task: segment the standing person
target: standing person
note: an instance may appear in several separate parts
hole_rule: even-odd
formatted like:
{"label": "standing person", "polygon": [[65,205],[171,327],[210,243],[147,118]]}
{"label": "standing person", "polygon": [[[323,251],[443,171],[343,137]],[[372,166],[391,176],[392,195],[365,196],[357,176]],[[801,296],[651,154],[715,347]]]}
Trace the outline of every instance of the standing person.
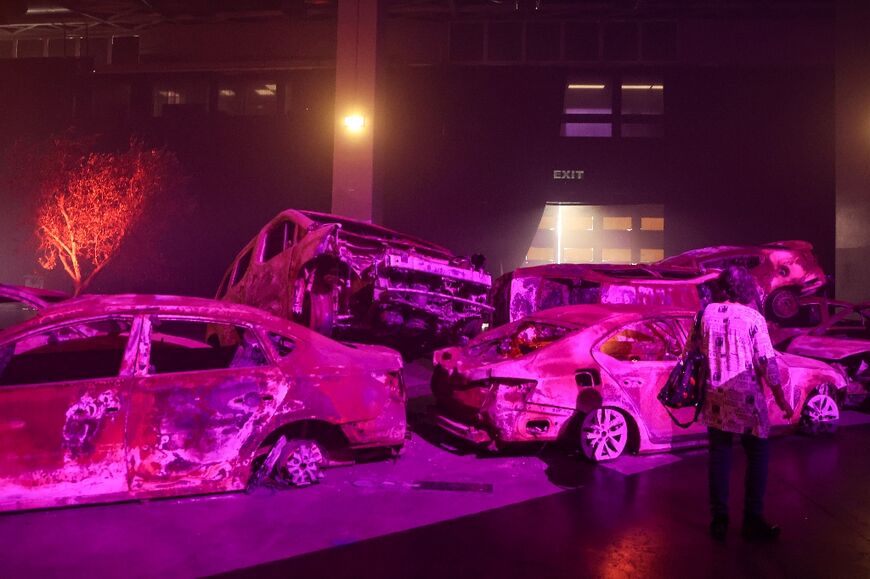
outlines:
{"label": "standing person", "polygon": [[702,318],[701,349],[708,357],[709,369],[705,399],[701,416],[708,429],[710,450],[709,475],[710,506],[712,514],[711,535],[718,540],[725,540],[729,521],[728,505],[733,437],[738,434],[747,457],[742,535],[748,540],[773,540],[780,534],[780,528],[767,522],[762,512],[767,479],[769,451],[768,438],[770,427],[764,386],[770,389],[777,404],[788,420],[793,416],[794,411],[784,396],[778,367],[764,317],[753,307],[757,302],[758,290],[754,279],[745,267],[732,266],[723,271],[719,278],[720,298],[705,308]]}

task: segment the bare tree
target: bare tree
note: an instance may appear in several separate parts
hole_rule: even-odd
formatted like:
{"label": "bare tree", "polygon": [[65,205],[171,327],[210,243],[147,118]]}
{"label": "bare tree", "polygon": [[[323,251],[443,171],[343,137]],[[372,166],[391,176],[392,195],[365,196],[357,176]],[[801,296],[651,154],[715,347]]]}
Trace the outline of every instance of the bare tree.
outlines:
{"label": "bare tree", "polygon": [[140,218],[154,195],[165,188],[176,186],[183,178],[176,156],[165,149],[148,148],[141,140],[132,139],[126,152],[74,154],[81,148],[58,139],[46,154],[57,156],[38,163],[44,170],[39,176],[41,193],[37,210],[36,235],[39,243],[40,265],[49,270],[60,264],[73,282],[75,296],[80,294],[117,253],[125,237]]}

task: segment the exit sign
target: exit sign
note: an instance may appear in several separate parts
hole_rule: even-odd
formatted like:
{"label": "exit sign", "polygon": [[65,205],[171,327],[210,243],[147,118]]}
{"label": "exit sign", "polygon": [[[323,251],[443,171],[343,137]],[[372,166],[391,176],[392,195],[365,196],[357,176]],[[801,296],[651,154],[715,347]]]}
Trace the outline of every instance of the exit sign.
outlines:
{"label": "exit sign", "polygon": [[584,170],[553,170],[553,180],[582,180],[584,176]]}

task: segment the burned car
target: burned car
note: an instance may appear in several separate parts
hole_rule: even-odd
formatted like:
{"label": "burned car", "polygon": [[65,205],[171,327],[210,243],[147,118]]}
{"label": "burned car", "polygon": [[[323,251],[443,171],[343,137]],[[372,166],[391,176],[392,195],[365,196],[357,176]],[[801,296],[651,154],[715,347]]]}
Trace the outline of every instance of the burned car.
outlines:
{"label": "burned car", "polygon": [[778,322],[788,320],[798,314],[798,297],[816,294],[828,281],[813,252],[813,246],[805,241],[793,240],[776,242],[755,246],[717,246],[691,250],[659,261],[656,265],[690,267],[705,270],[720,270],[735,265],[747,267],[758,282],[762,294],[759,298],[760,309],[768,319]]}
{"label": "burned car", "polygon": [[[697,422],[685,430],[674,425],[657,395],[682,352],[692,324],[694,311],[663,307],[628,305],[579,305],[546,310],[519,321],[482,333],[465,346],[435,351],[432,390],[436,400],[435,421],[444,430],[467,441],[497,449],[507,444],[540,441],[560,441],[580,448],[586,457],[594,461],[612,460],[627,452],[645,453],[663,451],[706,443],[706,428]],[[792,420],[812,430],[825,430],[839,418],[839,407],[846,384],[841,374],[823,362],[789,354],[779,355],[785,396],[798,411]],[[781,427],[787,425],[768,391],[771,425]],[[691,418],[692,408],[677,411],[680,420]]]}
{"label": "burned car", "polygon": [[37,315],[37,313],[54,303],[70,298],[67,294],[57,291],[14,285],[0,284],[0,330],[4,329],[27,320]]}
{"label": "burned car", "polygon": [[856,304],[814,296],[801,299],[799,303],[799,314],[783,325],[771,325],[771,336],[777,348],[799,355],[824,361],[841,371],[848,379],[847,405],[857,405],[865,401],[870,393],[870,303]]}
{"label": "burned car", "polygon": [[286,210],[271,220],[239,254],[227,272],[217,293],[219,299],[256,306],[276,315],[297,321],[325,335],[405,346],[412,343],[442,344],[460,342],[479,332],[491,309],[486,300],[492,279],[484,270],[482,256],[461,257],[440,246],[378,226],[336,216],[306,211]]}
{"label": "burned car", "polygon": [[491,301],[494,307],[493,322],[496,326],[523,318],[537,311],[568,305],[611,303],[663,305],[699,310],[711,300],[717,273],[703,273],[696,269],[680,267],[665,267],[646,264],[628,265],[606,264],[550,264],[539,266],[519,268],[496,279],[491,294]]}
{"label": "burned car", "polygon": [[[0,333],[0,415],[4,433],[0,439],[0,511],[118,500],[231,491],[261,482],[279,485],[304,485],[318,481],[324,467],[351,461],[362,453],[389,453],[404,445],[406,398],[399,354],[381,346],[345,346],[302,327],[253,308],[197,298],[129,295],[77,298],[55,306],[35,318]],[[219,337],[209,343],[207,335]]]}

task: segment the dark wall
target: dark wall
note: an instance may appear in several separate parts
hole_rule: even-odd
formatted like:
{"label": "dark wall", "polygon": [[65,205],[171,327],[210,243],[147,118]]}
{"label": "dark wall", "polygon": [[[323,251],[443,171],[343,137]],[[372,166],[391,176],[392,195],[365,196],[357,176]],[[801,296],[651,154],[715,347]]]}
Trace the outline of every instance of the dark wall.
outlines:
{"label": "dark wall", "polygon": [[[667,255],[698,246],[729,243],[759,243],[782,239],[806,239],[815,244],[826,271],[833,272],[834,232],[834,84],[832,68],[742,68],[710,67],[672,68],[661,71],[665,86],[665,137],[660,139],[559,138],[564,83],[573,70],[561,68],[453,68],[387,70],[382,79],[378,159],[384,198],[384,221],[387,226],[408,230],[465,252],[481,251],[488,255],[493,273],[520,265],[546,201],[570,201],[594,204],[657,203],[665,205]],[[553,181],[553,169],[576,169],[585,171],[583,181]]]}
{"label": "dark wall", "polygon": [[[780,239],[805,238],[816,246],[826,271],[833,272],[834,232],[834,81],[831,67],[672,67],[660,71],[665,85],[664,139],[560,138],[564,81],[574,70],[561,67],[466,67],[389,68],[380,73],[376,117],[376,179],[382,198],[384,224],[446,245],[461,253],[484,252],[493,273],[511,270],[521,262],[546,201],[573,201],[593,204],[658,203],[665,205],[667,255],[696,246],[725,243],[758,243]],[[147,223],[125,245],[116,262],[100,275],[92,291],[152,291],[211,295],[234,255],[270,217],[287,206],[329,211],[332,167],[334,70],[285,72],[293,90],[287,113],[268,117],[226,117],[215,113],[154,119],[149,112],[150,76],[127,76],[119,80],[133,84],[133,107],[127,116],[107,118],[96,112],[73,115],[74,95],[86,94],[89,81],[71,65],[52,71],[21,61],[0,70],[0,146],[16,138],[43,135],[72,123],[120,142],[133,131],[176,152],[191,178],[188,197]],[[2,186],[0,282],[21,283],[25,274],[41,272],[32,255],[14,249],[32,233],[10,210],[24,204]],[[553,181],[554,169],[583,169],[583,181]],[[62,274],[49,276],[49,286],[68,288]]]}
{"label": "dark wall", "polygon": [[[75,115],[71,106],[75,90],[88,98],[88,87],[94,79],[71,73],[72,60],[57,70],[45,68],[45,60],[20,61],[11,75],[0,72],[0,87],[8,87],[14,79],[34,77],[25,84],[25,96],[11,90],[0,96],[0,108],[10,121],[5,123],[0,150],[20,139],[42,138],[73,126],[81,132],[100,135],[101,147],[123,146],[131,134],[143,136],[150,145],[164,146],[176,153],[189,178],[186,197],[156,203],[124,243],[118,256],[95,280],[89,292],[160,292],[212,296],[224,271],[244,244],[274,215],[290,206],[328,211],[330,204],[332,166],[334,70],[319,70],[284,73],[280,80],[289,82],[292,92],[286,112],[277,115],[236,117],[196,111],[155,118],[151,116],[150,93],[155,76],[127,75],[115,77],[114,82],[132,85],[132,105],[125,115],[109,114],[83,106]],[[0,246],[0,282],[22,284],[25,274],[45,275],[47,286],[68,290],[71,286],[60,270],[44,272],[35,261],[31,202],[6,186],[0,175]],[[113,82],[102,77],[99,82]]]}

